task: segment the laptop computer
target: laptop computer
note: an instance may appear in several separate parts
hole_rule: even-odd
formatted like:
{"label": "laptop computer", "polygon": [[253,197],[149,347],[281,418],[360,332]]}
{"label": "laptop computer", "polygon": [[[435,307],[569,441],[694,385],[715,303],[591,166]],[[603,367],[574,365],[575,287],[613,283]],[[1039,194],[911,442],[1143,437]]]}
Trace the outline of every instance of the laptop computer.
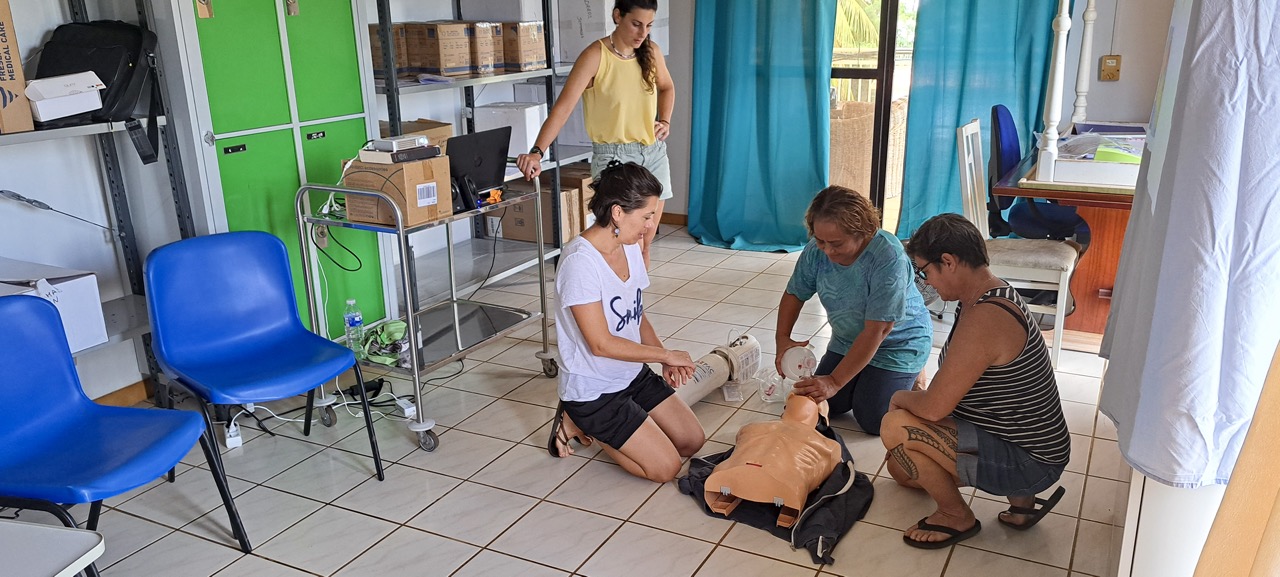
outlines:
{"label": "laptop computer", "polygon": [[485,192],[504,185],[508,151],[512,128],[507,126],[490,130],[457,136],[449,138],[447,148],[452,183],[455,190],[454,212],[462,212],[477,208],[476,200]]}

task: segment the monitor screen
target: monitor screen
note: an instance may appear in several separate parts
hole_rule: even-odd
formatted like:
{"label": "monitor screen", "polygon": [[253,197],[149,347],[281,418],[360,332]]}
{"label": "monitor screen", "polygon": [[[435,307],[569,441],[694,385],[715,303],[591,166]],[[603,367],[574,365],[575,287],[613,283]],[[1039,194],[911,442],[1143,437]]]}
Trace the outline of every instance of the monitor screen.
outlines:
{"label": "monitor screen", "polygon": [[505,180],[506,161],[512,128],[507,126],[490,130],[457,136],[450,137],[447,143],[447,155],[452,179],[461,185],[465,177],[469,177],[474,186],[474,193],[481,193],[502,186]]}

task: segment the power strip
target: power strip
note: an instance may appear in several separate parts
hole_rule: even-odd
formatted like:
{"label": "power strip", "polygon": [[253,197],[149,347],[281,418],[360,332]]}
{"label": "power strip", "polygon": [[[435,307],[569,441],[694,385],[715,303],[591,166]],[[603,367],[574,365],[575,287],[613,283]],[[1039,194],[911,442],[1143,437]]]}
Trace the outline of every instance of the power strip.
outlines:
{"label": "power strip", "polygon": [[396,401],[397,406],[405,418],[411,419],[416,417],[416,407],[412,401],[408,399],[397,398]]}
{"label": "power strip", "polygon": [[228,423],[224,431],[224,445],[229,449],[237,448],[242,446],[242,439],[240,430],[237,423],[234,420]]}

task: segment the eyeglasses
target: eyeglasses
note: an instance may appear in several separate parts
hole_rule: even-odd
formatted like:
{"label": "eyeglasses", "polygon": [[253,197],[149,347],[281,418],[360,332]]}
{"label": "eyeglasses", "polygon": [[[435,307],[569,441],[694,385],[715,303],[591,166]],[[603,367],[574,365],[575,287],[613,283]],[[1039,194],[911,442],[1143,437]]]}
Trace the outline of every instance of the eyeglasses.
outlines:
{"label": "eyeglasses", "polygon": [[915,265],[913,260],[912,265],[913,269],[916,276],[920,281],[927,281],[928,276],[925,270],[930,264],[934,264],[939,261],[930,261],[926,263],[923,267],[919,267]]}

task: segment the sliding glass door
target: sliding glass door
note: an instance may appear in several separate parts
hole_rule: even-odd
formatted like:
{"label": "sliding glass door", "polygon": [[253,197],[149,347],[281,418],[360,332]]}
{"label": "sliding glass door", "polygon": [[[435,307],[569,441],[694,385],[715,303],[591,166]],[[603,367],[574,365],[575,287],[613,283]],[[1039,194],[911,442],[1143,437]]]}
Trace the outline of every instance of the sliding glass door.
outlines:
{"label": "sliding glass door", "polygon": [[831,184],[842,185],[866,194],[884,213],[883,227],[891,232],[895,231],[901,206],[903,164],[912,49],[918,0],[838,0],[833,52],[831,90],[831,149],[829,175]]}

